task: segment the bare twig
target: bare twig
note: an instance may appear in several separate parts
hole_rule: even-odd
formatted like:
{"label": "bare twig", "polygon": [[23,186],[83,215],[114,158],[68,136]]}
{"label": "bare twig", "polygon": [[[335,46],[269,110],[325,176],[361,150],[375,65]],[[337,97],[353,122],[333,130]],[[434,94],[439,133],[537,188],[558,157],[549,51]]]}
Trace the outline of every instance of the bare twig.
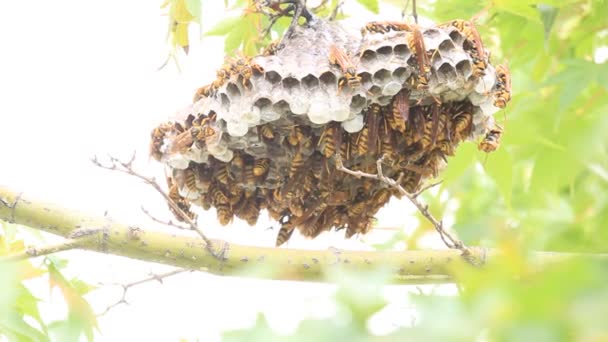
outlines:
{"label": "bare twig", "polygon": [[14,223],[15,221],[15,210],[19,201],[20,201],[22,194],[23,193],[19,193],[16,197],[14,201],[10,204],[6,201],[4,199],[0,198],[0,203],[5,206],[11,210],[11,217],[9,223]]}
{"label": "bare twig", "polygon": [[133,169],[132,164],[135,159],[135,151],[128,162],[124,162],[110,155],[108,157],[110,160],[111,165],[104,165],[98,160],[96,156],[92,157],[92,162],[97,166],[104,169],[121,172],[138,178],[155,189],[160,194],[163,196],[169,205],[188,225],[190,229],[194,231],[202,238],[205,243],[205,248],[210,254],[219,259],[222,260],[224,255],[218,254],[214,251],[212,242],[197,225],[169,196],[156,181],[154,177],[147,177],[137,172]]}
{"label": "bare twig", "polygon": [[330,21],[334,21],[336,18],[340,10],[344,3],[344,1],[343,0],[339,0],[336,5],[333,9],[330,15],[328,20]]}
{"label": "bare twig", "polygon": [[60,243],[43,246],[37,246],[39,247],[32,246],[21,252],[8,255],[4,257],[0,258],[0,262],[11,262],[24,260],[30,258],[47,255],[63,251],[79,248],[82,244],[82,240],[76,239],[70,239]]}
{"label": "bare twig", "polygon": [[443,229],[443,222],[436,219],[428,210],[428,205],[422,204],[415,195],[409,193],[398,183],[395,180],[384,175],[382,169],[382,163],[384,159],[384,156],[377,160],[377,174],[373,174],[347,169],[343,164],[342,160],[338,156],[336,159],[336,166],[338,170],[354,176],[358,178],[364,177],[379,180],[398,190],[400,194],[408,198],[416,207],[427,220],[431,222],[434,227],[439,234],[442,240],[447,247],[461,250],[465,254],[469,254],[470,252],[463,242],[453,237]]}
{"label": "bare twig", "polygon": [[105,310],[99,314],[97,314],[98,317],[104,315],[114,308],[118,306],[123,304],[127,305],[129,304],[126,299],[127,293],[130,288],[153,281],[157,281],[162,284],[164,279],[175,275],[192,271],[185,269],[177,269],[169,272],[164,273],[160,274],[153,274],[151,273],[149,277],[131,283],[125,284],[112,284],[117,286],[121,286],[123,291],[121,298],[112,304],[107,306]]}
{"label": "bare twig", "polygon": [[[432,188],[441,184],[444,181],[440,181],[435,183],[430,183],[426,185],[416,192],[412,194],[412,197],[416,198],[423,193],[431,188]],[[396,182],[399,183],[401,182]]]}
{"label": "bare twig", "polygon": [[184,230],[190,230],[190,227],[186,227],[178,224],[174,222],[171,220],[165,221],[155,217],[147,210],[142,206],[141,208],[142,212],[146,215],[153,221],[164,225],[173,227]]}

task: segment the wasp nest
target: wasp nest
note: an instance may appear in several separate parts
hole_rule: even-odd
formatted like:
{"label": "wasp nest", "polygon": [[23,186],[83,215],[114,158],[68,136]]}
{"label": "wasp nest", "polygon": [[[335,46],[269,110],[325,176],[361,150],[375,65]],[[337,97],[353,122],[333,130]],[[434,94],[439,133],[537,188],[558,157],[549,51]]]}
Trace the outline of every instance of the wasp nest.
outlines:
{"label": "wasp nest", "polygon": [[192,204],[208,209],[215,207],[221,225],[229,224],[235,216],[255,225],[262,208],[282,224],[277,241],[277,246],[288,240],[295,228],[309,238],[331,228],[346,229],[346,236],[369,231],[375,213],[399,192],[383,183],[367,178],[357,178],[336,169],[338,158],[347,169],[376,173],[376,161],[383,156],[384,174],[399,181],[407,192],[416,192],[425,180],[436,175],[462,141],[482,138],[479,148],[489,152],[497,148],[501,131],[494,123],[492,115],[510,101],[510,76],[505,66],[491,66],[477,31],[470,22],[459,20],[428,28],[397,22],[371,22],[358,33],[347,32],[337,23],[316,19],[298,28],[281,45],[271,44],[260,56],[232,58],[219,70],[215,81],[197,91],[193,104],[181,112],[174,121],[162,124],[152,132],[151,154],[168,167],[170,195],[187,214]]}

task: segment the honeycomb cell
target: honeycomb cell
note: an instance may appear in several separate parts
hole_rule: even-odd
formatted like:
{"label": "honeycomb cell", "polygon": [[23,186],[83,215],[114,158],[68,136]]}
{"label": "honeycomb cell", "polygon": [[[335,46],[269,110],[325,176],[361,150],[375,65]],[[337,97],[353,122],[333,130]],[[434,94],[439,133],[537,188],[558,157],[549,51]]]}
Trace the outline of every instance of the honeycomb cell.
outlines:
{"label": "honeycomb cell", "polygon": [[389,70],[385,69],[380,69],[373,74],[373,78],[372,79],[374,84],[379,85],[377,86],[382,86],[386,83],[391,80],[391,74]]}
{"label": "honeycomb cell", "polygon": [[391,97],[397,94],[402,88],[402,82],[398,82],[394,80],[392,80],[385,85],[382,90],[382,94],[386,96],[391,96]]}
{"label": "honeycomb cell", "polygon": [[393,53],[393,48],[390,46],[383,46],[376,50],[377,56],[380,61],[386,61],[390,59],[392,57]]}
{"label": "honeycomb cell", "polygon": [[279,113],[280,116],[286,115],[286,114],[290,113],[290,108],[289,103],[285,100],[281,100],[274,104],[273,103],[272,109],[274,112]]}
{"label": "honeycomb cell", "polygon": [[472,69],[471,62],[468,60],[461,60],[455,65],[457,73],[461,75],[464,79],[468,79],[472,74]]}
{"label": "honeycomb cell", "polygon": [[404,67],[397,67],[392,73],[392,75],[393,79],[402,84],[404,83],[411,74],[411,71]]}
{"label": "honeycomb cell", "polygon": [[382,95],[384,96],[379,96],[377,99],[377,103],[381,105],[382,106],[386,106],[390,104],[392,100],[393,96],[386,96]]}
{"label": "honeycomb cell", "polygon": [[180,154],[171,154],[166,158],[165,162],[167,165],[175,169],[179,169],[183,170],[187,168],[188,168],[190,161]]}
{"label": "honeycomb cell", "polygon": [[456,71],[454,67],[448,63],[443,63],[437,70],[437,75],[439,82],[447,82],[457,77]]}
{"label": "honeycomb cell", "polygon": [[319,86],[319,79],[313,75],[311,74],[309,74],[303,78],[301,82],[301,83],[305,89],[312,89]]}
{"label": "honeycomb cell", "polygon": [[496,82],[496,76],[494,72],[486,72],[485,75],[478,79],[478,81],[475,87],[475,91],[479,93],[486,93],[492,90],[493,87]]}
{"label": "honeycomb cell", "polygon": [[449,31],[449,36],[451,40],[455,43],[455,45],[462,47],[465,39],[463,35],[457,30],[456,29],[452,29],[450,33]]}
{"label": "honeycomb cell", "polygon": [[371,50],[365,50],[361,56],[360,58],[360,62],[363,64],[372,64],[376,62],[377,60],[377,56],[375,51]]}
{"label": "honeycomb cell", "polygon": [[321,83],[321,85],[327,88],[333,87],[337,87],[337,78],[335,74],[329,71],[327,71],[320,75],[319,79]]}
{"label": "honeycomb cell", "polygon": [[[228,133],[232,136],[244,136],[247,132],[249,128],[248,124],[244,121],[235,121],[231,120],[227,122],[227,129]],[[215,157],[217,153],[213,153]]]}
{"label": "honeycomb cell", "polygon": [[411,52],[409,48],[406,44],[398,44],[394,46],[393,51],[395,56],[402,59],[406,60],[410,57],[411,53]]}
{"label": "honeycomb cell", "polygon": [[287,77],[282,80],[282,85],[285,90],[290,91],[291,91],[295,88],[299,87],[301,85],[300,84],[299,80],[293,77]]}
{"label": "honeycomb cell", "polygon": [[365,106],[367,102],[365,98],[360,95],[356,95],[352,97],[350,105],[351,111],[352,112],[360,112]]}
{"label": "honeycomb cell", "polygon": [[374,85],[368,89],[368,92],[373,96],[379,96],[382,92],[382,88],[380,86]]}
{"label": "honeycomb cell", "polygon": [[361,81],[362,85],[364,88],[368,88],[372,86],[372,76],[370,73],[366,72],[363,72],[357,75],[360,77],[361,77]]}
{"label": "honeycomb cell", "polygon": [[293,94],[294,95],[289,103],[290,107],[290,111],[294,114],[299,115],[306,114],[310,106],[310,99],[306,97],[306,92],[302,91],[301,89],[297,89]]}
{"label": "honeycomb cell", "polygon": [[230,101],[227,94],[223,93],[221,93],[220,96],[222,106],[227,107],[231,106],[230,105]]}
{"label": "honeycomb cell", "polygon": [[269,82],[271,84],[276,84],[280,82],[282,78],[281,79],[281,75],[278,72],[274,71],[269,71],[265,73],[265,80]]}
{"label": "honeycomb cell", "polygon": [[363,128],[364,124],[363,115],[359,114],[358,113],[353,119],[345,121],[341,124],[345,131],[349,132],[350,133],[354,133],[359,131]]}
{"label": "honeycomb cell", "polygon": [[448,54],[450,53],[456,48],[454,44],[451,39],[447,39],[440,43],[438,49],[442,55]]}
{"label": "honeycomb cell", "polygon": [[309,109],[308,116],[311,122],[317,124],[323,124],[327,123],[332,120],[329,103],[326,101],[313,101]]}
{"label": "honeycomb cell", "polygon": [[234,102],[239,100],[241,96],[241,93],[237,85],[236,84],[231,82],[232,83],[228,83],[226,87],[226,92],[230,100]]}

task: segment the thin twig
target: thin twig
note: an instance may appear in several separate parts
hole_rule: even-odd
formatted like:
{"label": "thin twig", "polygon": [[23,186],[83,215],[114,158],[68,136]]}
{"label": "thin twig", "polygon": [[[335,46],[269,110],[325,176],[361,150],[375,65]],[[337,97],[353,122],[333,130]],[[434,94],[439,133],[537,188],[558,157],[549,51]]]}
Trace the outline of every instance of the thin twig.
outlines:
{"label": "thin twig", "polygon": [[4,199],[0,198],[0,203],[1,203],[5,206],[11,210],[11,218],[9,222],[10,223],[14,223],[15,221],[15,212],[17,205],[21,198],[22,194],[23,193],[19,193],[16,197],[14,201],[10,204],[6,201]]}
{"label": "thin twig", "polygon": [[395,180],[384,175],[382,169],[382,163],[384,159],[384,156],[377,160],[377,174],[373,174],[347,169],[344,165],[339,155],[336,159],[336,166],[338,170],[354,176],[358,178],[364,177],[378,180],[398,190],[400,194],[404,196],[410,200],[427,220],[431,222],[434,227],[439,234],[442,240],[447,247],[461,250],[465,254],[469,254],[470,252],[463,242],[453,237],[447,232],[444,230],[442,221],[436,219],[428,210],[428,205],[422,204],[414,195],[409,193],[398,183]]}
{"label": "thin twig", "polygon": [[104,165],[98,160],[96,156],[92,157],[92,162],[97,166],[104,169],[121,172],[138,178],[155,189],[160,194],[163,196],[171,208],[187,223],[191,230],[195,231],[203,240],[205,243],[205,249],[213,256],[221,260],[223,259],[223,255],[215,252],[211,241],[196,224],[168,195],[161,187],[154,178],[145,176],[133,170],[132,164],[135,159],[135,151],[128,162],[124,162],[110,155],[107,157],[110,159],[111,165]]}
{"label": "thin twig", "polygon": [[155,217],[147,210],[142,206],[141,207],[142,212],[146,215],[153,221],[164,225],[173,227],[184,230],[190,230],[190,227],[186,227],[173,222],[172,220],[165,221]]}
{"label": "thin twig", "polygon": [[[419,190],[416,192],[412,194],[412,197],[416,198],[423,193],[431,188],[432,188],[439,185],[443,182],[443,180],[435,183],[430,183],[423,187]],[[399,183],[401,182],[396,182]]]}
{"label": "thin twig", "polygon": [[37,246],[39,247],[32,246],[21,252],[8,255],[4,257],[0,258],[0,262],[11,262],[24,260],[30,258],[47,255],[63,251],[79,248],[82,244],[83,241],[79,239],[70,239],[59,243],[43,246]]}
{"label": "thin twig", "polygon": [[336,18],[340,10],[344,3],[344,1],[343,0],[339,0],[336,5],[333,9],[328,19],[330,21],[334,21]]}
{"label": "thin twig", "polygon": [[126,299],[127,293],[130,288],[153,281],[157,281],[162,284],[164,279],[178,274],[192,271],[185,269],[178,269],[168,272],[160,274],[152,274],[147,278],[141,279],[141,280],[126,284],[112,284],[117,286],[121,286],[123,290],[121,298],[113,304],[107,306],[105,310],[101,313],[95,316],[102,316],[109,312],[112,309],[120,305],[124,304],[128,305],[129,304]]}

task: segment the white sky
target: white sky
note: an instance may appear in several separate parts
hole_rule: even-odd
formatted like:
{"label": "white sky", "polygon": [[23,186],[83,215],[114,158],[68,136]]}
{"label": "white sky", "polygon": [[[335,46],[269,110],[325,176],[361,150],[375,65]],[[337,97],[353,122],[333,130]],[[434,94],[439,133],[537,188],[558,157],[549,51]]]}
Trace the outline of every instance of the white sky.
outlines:
{"label": "white sky", "polygon": [[[154,226],[140,211],[141,204],[161,217],[171,218],[164,202],[154,191],[125,176],[96,168],[88,161],[94,154],[128,156],[134,150],[138,150],[138,166],[149,174],[162,175],[160,164],[148,162],[147,147],[150,130],[189,102],[196,88],[211,81],[223,58],[222,38],[207,38],[198,42],[197,28],[193,29],[190,56],[180,58],[181,75],[171,62],[163,71],[157,72],[168,51],[165,42],[167,18],[160,16],[159,1],[78,1],[74,0],[50,1],[0,1],[0,183],[34,196],[100,215],[107,211],[116,220]],[[223,278],[198,273],[188,273],[169,279],[162,285],[152,283],[130,290],[128,298],[132,305],[118,307],[100,319],[102,333],[98,341],[175,341],[182,337],[207,341],[219,340],[220,330],[252,324],[258,311],[265,311],[272,326],[285,332],[295,329],[300,317],[330,317],[335,309],[330,298],[333,286]],[[128,282],[143,278],[151,271],[160,272],[166,267],[91,253],[74,251],[62,254],[71,261],[68,272],[92,283]],[[265,230],[272,223],[264,220],[255,229],[237,221],[234,227],[219,227],[212,212],[201,216],[207,234],[234,242],[273,246],[276,231]],[[374,320],[373,331],[386,333],[397,324],[408,324],[412,313],[403,287],[391,287],[385,292],[392,304],[384,311],[388,318]],[[343,241],[341,234],[326,234],[312,242],[297,237],[288,247],[309,248],[363,248],[390,236],[387,232],[378,231],[360,240]],[[100,312],[120,296],[120,287],[105,287],[88,297],[96,311]],[[379,214],[383,226],[403,225],[405,203],[394,203]],[[203,25],[207,29],[223,16],[223,1],[204,1]],[[55,294],[50,297],[45,287],[37,287],[35,293],[46,300],[45,312],[52,317],[62,318],[61,298]],[[376,19],[371,14],[353,6],[346,11],[354,16],[351,22]],[[384,8],[382,18],[399,19],[401,12]],[[430,245],[439,247],[435,240]]]}

